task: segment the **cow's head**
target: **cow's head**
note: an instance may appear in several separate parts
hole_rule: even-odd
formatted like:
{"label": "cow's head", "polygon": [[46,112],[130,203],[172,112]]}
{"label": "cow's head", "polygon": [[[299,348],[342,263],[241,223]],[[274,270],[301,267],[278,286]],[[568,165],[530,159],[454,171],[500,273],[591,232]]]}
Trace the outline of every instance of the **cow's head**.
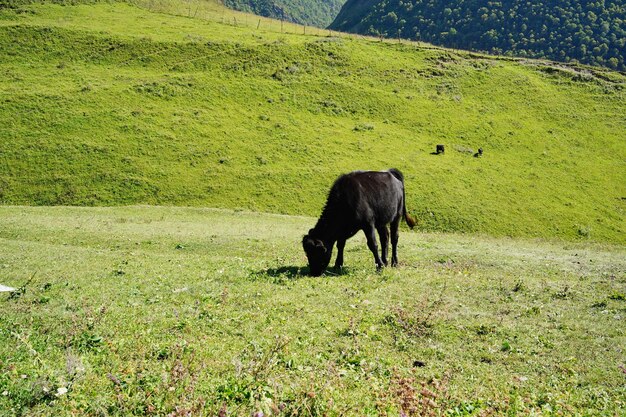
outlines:
{"label": "cow's head", "polygon": [[320,276],[329,264],[332,253],[332,248],[327,248],[322,240],[311,236],[309,230],[309,235],[305,235],[302,241],[303,248],[307,256],[311,275],[316,276]]}

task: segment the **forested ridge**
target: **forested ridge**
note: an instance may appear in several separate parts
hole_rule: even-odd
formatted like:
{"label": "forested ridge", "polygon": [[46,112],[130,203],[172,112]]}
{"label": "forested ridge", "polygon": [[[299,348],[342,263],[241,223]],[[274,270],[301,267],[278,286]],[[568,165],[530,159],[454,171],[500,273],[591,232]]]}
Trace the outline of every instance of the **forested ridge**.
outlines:
{"label": "forested ridge", "polygon": [[559,61],[577,61],[587,64],[604,66],[622,71],[626,70],[626,3],[622,0],[612,0],[584,2],[579,0],[559,0],[548,2],[521,0],[489,1],[485,0],[453,0],[447,1],[425,0],[384,0],[376,1],[348,0],[330,28],[376,36],[399,37],[424,41],[449,47],[536,58],[546,58]]}
{"label": "forested ridge", "polygon": [[333,20],[338,13],[344,1],[342,0],[223,0],[224,5],[233,9],[254,13],[258,15],[291,21],[296,23],[324,27],[328,26]]}

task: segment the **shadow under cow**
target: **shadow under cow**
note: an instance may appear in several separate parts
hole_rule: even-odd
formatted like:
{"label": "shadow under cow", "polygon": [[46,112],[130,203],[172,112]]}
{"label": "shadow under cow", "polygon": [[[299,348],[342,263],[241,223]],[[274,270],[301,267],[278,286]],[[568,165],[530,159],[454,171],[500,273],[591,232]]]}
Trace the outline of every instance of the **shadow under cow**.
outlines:
{"label": "shadow under cow", "polygon": [[[265,269],[253,272],[250,276],[256,279],[262,279],[267,276],[272,282],[278,282],[287,280],[291,281],[303,278],[313,278],[310,273],[310,270],[308,266],[297,266],[291,265]],[[340,276],[349,274],[349,268],[341,267],[343,268],[328,268],[323,274],[323,276]]]}

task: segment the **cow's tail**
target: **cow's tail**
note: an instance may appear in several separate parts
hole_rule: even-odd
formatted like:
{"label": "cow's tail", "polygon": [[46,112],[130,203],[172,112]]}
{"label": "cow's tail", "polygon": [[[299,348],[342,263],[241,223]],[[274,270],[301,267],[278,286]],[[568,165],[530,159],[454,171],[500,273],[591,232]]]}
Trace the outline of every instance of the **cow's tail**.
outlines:
{"label": "cow's tail", "polygon": [[404,182],[404,177],[402,173],[397,169],[393,168],[388,171],[396,178],[402,182],[403,188],[403,216],[408,226],[413,229],[416,224],[416,222],[408,213],[406,209],[405,187]]}

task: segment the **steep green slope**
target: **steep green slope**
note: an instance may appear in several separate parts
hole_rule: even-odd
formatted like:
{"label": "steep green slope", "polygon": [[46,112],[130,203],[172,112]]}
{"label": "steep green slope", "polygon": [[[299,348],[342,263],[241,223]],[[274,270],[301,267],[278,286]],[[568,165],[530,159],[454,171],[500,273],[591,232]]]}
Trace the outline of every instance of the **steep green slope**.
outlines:
{"label": "steep green slope", "polygon": [[252,12],[259,15],[279,19],[283,19],[301,24],[306,24],[321,27],[326,27],[330,25],[339,12],[343,4],[343,0],[224,0],[225,5],[234,9],[243,11]]}
{"label": "steep green slope", "polygon": [[[124,4],[102,4],[90,6],[30,6],[17,11],[2,11],[0,25],[0,199],[3,204],[68,205],[164,204],[238,208],[284,213],[318,215],[332,181],[340,173],[356,169],[400,168],[406,175],[408,206],[424,230],[453,231],[626,242],[626,144],[622,133],[626,130],[625,78],[621,74],[580,67],[559,67],[533,61],[512,61],[411,45],[362,40],[288,35],[154,13]],[[445,155],[430,155],[438,142],[448,145]],[[472,157],[478,147],[485,149],[483,158]]]}
{"label": "steep green slope", "polygon": [[549,59],[568,62],[572,60],[626,71],[626,5],[620,0],[589,2],[578,0],[562,0],[547,2],[516,0],[493,1],[483,0],[453,0],[445,1],[423,0],[410,1],[394,0],[348,0],[331,26],[333,29],[358,33],[396,38],[400,35],[405,38],[420,40],[450,47]]}

